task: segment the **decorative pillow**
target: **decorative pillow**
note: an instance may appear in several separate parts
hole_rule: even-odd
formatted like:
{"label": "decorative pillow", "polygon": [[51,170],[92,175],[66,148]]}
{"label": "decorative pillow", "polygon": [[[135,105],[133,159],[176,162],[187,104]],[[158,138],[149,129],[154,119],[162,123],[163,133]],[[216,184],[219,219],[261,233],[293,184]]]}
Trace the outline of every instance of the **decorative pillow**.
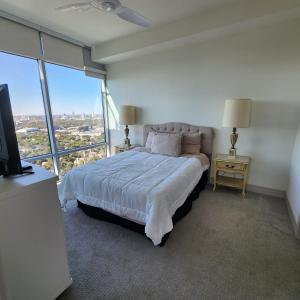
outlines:
{"label": "decorative pillow", "polygon": [[148,134],[145,146],[147,148],[151,148],[152,143],[153,139],[153,137],[155,133],[154,131],[150,131]]}
{"label": "decorative pillow", "polygon": [[181,150],[182,134],[166,133],[154,133],[152,141],[151,149],[151,153],[161,154],[166,155],[175,156],[179,156],[181,152]]}
{"label": "decorative pillow", "polygon": [[182,153],[185,154],[190,154],[197,155],[200,153],[201,149],[201,133],[184,133],[182,139]]}

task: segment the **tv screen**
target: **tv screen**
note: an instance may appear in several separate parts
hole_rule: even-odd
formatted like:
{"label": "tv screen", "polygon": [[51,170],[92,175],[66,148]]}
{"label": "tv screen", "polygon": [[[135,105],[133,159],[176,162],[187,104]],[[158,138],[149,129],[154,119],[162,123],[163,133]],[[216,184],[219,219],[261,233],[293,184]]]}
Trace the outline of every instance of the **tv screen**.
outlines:
{"label": "tv screen", "polygon": [[1,84],[0,87],[0,175],[9,176],[7,175],[22,174],[22,169],[19,152],[12,111],[9,94],[8,88],[7,84]]}
{"label": "tv screen", "polygon": [[3,123],[2,118],[0,113],[0,160],[8,160],[9,158],[8,152],[5,140],[5,134],[3,126]]}

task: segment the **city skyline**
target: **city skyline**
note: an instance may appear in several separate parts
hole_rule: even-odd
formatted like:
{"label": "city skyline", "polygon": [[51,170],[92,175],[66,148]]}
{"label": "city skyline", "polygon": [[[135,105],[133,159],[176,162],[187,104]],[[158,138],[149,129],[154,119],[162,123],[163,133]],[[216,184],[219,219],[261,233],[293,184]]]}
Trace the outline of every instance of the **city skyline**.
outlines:
{"label": "city skyline", "polygon": [[[53,117],[68,116],[83,116],[81,115],[88,116],[101,116],[103,119],[103,113],[83,113],[85,112],[77,113],[73,112],[71,113],[66,113],[56,114],[52,114]],[[41,117],[45,118],[45,114],[14,114],[15,117]]]}

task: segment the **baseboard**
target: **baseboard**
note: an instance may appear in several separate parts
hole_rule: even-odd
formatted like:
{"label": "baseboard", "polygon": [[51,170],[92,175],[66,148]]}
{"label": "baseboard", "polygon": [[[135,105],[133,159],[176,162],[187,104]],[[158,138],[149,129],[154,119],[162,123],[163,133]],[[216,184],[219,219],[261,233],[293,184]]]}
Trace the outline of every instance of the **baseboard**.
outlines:
{"label": "baseboard", "polygon": [[281,190],[271,189],[273,188],[268,188],[260,186],[252,185],[248,185],[247,189],[248,191],[257,193],[265,195],[272,196],[285,199],[286,197],[286,192]]}
{"label": "baseboard", "polygon": [[[247,189],[247,191],[254,192],[260,194],[276,197],[285,199],[286,197],[286,192],[281,190],[278,190],[270,188],[260,186],[252,185],[248,184]],[[210,183],[213,184],[214,180],[211,176],[210,181]]]}
{"label": "baseboard", "polygon": [[295,235],[296,238],[299,239],[300,239],[299,224],[299,220],[296,220],[294,217],[290,203],[287,197],[286,198],[286,203],[289,217],[291,221],[292,225]]}
{"label": "baseboard", "polygon": [[52,295],[55,297],[51,299],[55,299],[59,296],[67,289],[72,285],[73,281],[72,277],[69,276],[63,284],[62,282],[62,285],[56,290],[54,294]]}

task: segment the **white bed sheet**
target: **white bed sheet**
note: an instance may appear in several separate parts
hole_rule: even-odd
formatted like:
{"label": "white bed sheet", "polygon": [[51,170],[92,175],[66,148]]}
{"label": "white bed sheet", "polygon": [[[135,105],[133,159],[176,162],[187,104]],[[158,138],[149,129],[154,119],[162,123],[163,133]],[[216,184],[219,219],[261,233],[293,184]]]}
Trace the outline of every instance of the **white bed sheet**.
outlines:
{"label": "white bed sheet", "polygon": [[143,152],[127,151],[109,158],[97,161],[72,170],[66,175],[59,186],[59,196],[61,203],[65,206],[67,201],[77,199],[82,202],[95,207],[99,207],[109,212],[135,221],[141,224],[145,224],[145,234],[153,241],[154,245],[158,245],[161,241],[162,237],[173,228],[172,217],[175,212],[184,202],[199,181],[203,173],[208,167],[207,165],[203,166],[200,160],[195,158],[173,157]]}

